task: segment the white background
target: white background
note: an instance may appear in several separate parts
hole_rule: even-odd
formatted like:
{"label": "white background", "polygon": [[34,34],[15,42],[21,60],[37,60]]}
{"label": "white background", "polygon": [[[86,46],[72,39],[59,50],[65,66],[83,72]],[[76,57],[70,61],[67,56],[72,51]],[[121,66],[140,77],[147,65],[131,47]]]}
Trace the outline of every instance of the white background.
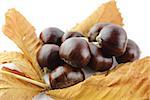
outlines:
{"label": "white background", "polygon": [[[80,22],[93,12],[93,11],[103,3],[110,0],[0,0],[0,51],[6,50],[9,51],[14,51],[18,50],[14,44],[3,35],[1,27],[4,23],[4,15],[6,11],[10,8],[15,8],[21,12],[33,25],[36,29],[36,33],[39,35],[40,31],[47,27],[54,26],[52,27],[57,27],[65,31],[69,30],[69,29],[77,23]],[[128,33],[128,37],[136,42],[139,46],[141,50],[141,57],[150,56],[150,0],[115,0],[117,1],[117,5],[121,12],[124,19],[124,28],[127,32]]]}

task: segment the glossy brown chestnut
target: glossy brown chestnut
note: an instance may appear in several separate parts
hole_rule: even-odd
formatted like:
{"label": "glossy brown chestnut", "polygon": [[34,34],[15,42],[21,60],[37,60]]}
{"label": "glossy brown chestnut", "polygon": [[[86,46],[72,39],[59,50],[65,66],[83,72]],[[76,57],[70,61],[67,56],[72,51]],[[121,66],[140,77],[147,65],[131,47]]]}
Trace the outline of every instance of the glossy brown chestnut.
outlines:
{"label": "glossy brown chestnut", "polygon": [[101,48],[98,48],[95,44],[91,43],[89,43],[89,45],[91,53],[91,59],[88,65],[90,67],[97,71],[100,71],[101,72],[109,70],[112,66],[113,62],[113,59],[111,58],[104,57],[102,53]]}
{"label": "glossy brown chestnut", "polygon": [[62,62],[62,61],[59,56],[59,46],[58,46],[54,44],[44,44],[39,51],[37,55],[37,60],[41,68],[46,67],[47,67],[52,70]]}
{"label": "glossy brown chestnut", "polygon": [[99,34],[102,28],[110,24],[111,23],[98,23],[96,24],[92,27],[88,33],[88,38],[90,42],[96,42],[96,38]]}
{"label": "glossy brown chestnut", "polygon": [[55,44],[60,45],[61,43],[61,39],[64,33],[64,32],[59,29],[54,27],[49,27],[51,28],[47,28],[42,31],[40,35],[40,39],[42,40],[44,44]]}
{"label": "glossy brown chestnut", "polygon": [[63,42],[67,39],[73,37],[85,37],[81,34],[83,33],[77,32],[69,32],[65,33],[62,37],[62,42]]}
{"label": "glossy brown chestnut", "polygon": [[80,37],[72,37],[74,38],[70,38],[65,41],[64,41],[60,47],[59,56],[60,54],[61,59],[62,59],[67,63],[73,66],[74,67],[82,67],[86,66],[89,62],[91,57],[90,53],[89,46],[86,40]]}
{"label": "glossy brown chestnut", "polygon": [[108,57],[116,56],[117,57],[123,55],[126,49],[127,43],[127,35],[125,31],[121,26],[113,24],[112,24],[105,26],[101,31],[99,35],[97,36],[97,40],[101,46],[103,54]]}
{"label": "glossy brown chestnut", "polygon": [[72,67],[66,64],[62,65],[64,66],[60,66],[58,67],[50,73],[49,77],[50,79],[49,78],[51,85],[52,89],[60,89],[71,86],[80,82],[84,80],[85,78],[85,77],[81,69],[75,68]]}
{"label": "glossy brown chestnut", "polygon": [[133,61],[139,59],[140,55],[140,50],[137,44],[133,41],[129,39],[128,40],[127,47],[125,53],[119,57],[116,57],[117,62],[120,63],[132,62]]}

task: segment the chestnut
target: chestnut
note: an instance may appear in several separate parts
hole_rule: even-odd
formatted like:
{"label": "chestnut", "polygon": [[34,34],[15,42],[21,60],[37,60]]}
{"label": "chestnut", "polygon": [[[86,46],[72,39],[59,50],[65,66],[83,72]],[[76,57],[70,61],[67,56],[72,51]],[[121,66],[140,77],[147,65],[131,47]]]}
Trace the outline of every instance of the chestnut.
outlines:
{"label": "chestnut", "polygon": [[98,23],[96,24],[92,27],[88,33],[88,38],[90,42],[96,42],[96,38],[99,34],[102,28],[110,24],[111,23]]}
{"label": "chestnut", "polygon": [[84,74],[81,69],[75,68],[72,67],[66,64],[62,65],[64,66],[59,66],[49,74],[49,79],[52,89],[60,89],[68,87],[78,83],[84,80],[85,78]]}
{"label": "chestnut", "polygon": [[67,39],[73,37],[85,37],[81,34],[83,33],[77,32],[69,32],[65,33],[62,37],[62,42],[63,42]]}
{"label": "chestnut", "polygon": [[89,46],[86,40],[81,37],[73,37],[71,38],[70,38],[63,42],[61,46],[60,47],[59,54],[61,59],[62,59],[67,63],[73,66],[74,67],[82,67],[86,66],[89,62],[91,57],[90,53]]}
{"label": "chestnut", "polygon": [[118,57],[116,57],[117,62],[120,63],[132,62],[133,61],[139,59],[140,55],[140,50],[138,46],[133,40],[129,39],[128,40],[127,47],[125,53],[122,55]]}
{"label": "chestnut", "polygon": [[40,34],[40,38],[43,42],[45,44],[54,44],[61,45],[61,39],[64,33],[64,32],[59,29],[55,27],[51,27],[44,29]]}
{"label": "chestnut", "polygon": [[94,70],[102,72],[105,71],[109,70],[112,66],[113,62],[113,58],[108,58],[103,55],[101,48],[98,48],[95,44],[91,43],[89,43],[89,45],[91,53],[91,58],[89,63],[88,66],[89,67],[93,68]]}
{"label": "chestnut", "polygon": [[101,44],[102,51],[105,56],[110,57],[115,56],[117,57],[123,55],[126,49],[127,43],[127,35],[125,31],[121,26],[115,24],[111,24],[106,26],[101,30],[101,31],[99,35],[96,38],[96,39],[99,43],[100,46]]}
{"label": "chestnut", "polygon": [[62,60],[60,59],[59,52],[59,46],[58,46],[54,44],[44,44],[38,52],[37,55],[37,60],[41,68],[46,67],[52,70],[57,66],[62,63]]}

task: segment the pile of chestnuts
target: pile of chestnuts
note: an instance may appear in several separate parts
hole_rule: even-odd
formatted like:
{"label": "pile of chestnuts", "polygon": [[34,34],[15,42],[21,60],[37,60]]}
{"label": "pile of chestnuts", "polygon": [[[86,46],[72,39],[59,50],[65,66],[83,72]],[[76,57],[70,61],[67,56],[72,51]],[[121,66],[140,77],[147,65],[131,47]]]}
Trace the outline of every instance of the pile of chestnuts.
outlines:
{"label": "pile of chestnuts", "polygon": [[124,29],[120,26],[115,24],[109,23],[97,23],[90,29],[88,34],[88,38],[84,37],[83,33],[77,32],[67,32],[65,33],[61,30],[57,28],[53,27],[48,28],[43,30],[40,35],[40,38],[43,43],[43,45],[39,51],[37,55],[37,59],[39,64],[41,68],[47,67],[50,70],[49,75],[49,81],[52,88],[53,89],[58,89],[68,87],[80,82],[84,80],[87,73],[86,74],[86,69],[91,70],[93,70],[88,72],[103,72],[109,70],[114,64],[114,57],[118,64],[122,63],[131,62],[139,58],[140,56],[140,50],[137,44],[133,41],[129,39],[128,38],[126,33]]}

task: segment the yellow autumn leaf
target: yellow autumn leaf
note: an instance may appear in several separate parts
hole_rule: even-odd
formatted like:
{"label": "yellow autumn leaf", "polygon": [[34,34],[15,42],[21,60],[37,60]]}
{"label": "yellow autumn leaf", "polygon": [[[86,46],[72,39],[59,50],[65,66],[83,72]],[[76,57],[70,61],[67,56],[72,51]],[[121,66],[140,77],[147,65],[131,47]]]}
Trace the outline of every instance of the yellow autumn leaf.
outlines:
{"label": "yellow autumn leaf", "polygon": [[43,88],[36,85],[34,85],[30,83],[19,79],[14,77],[15,76],[8,75],[10,74],[5,74],[0,72],[0,100],[32,100],[33,96],[34,96],[38,94],[43,91]]}
{"label": "yellow autumn leaf", "polygon": [[87,35],[87,34],[90,28],[95,24],[99,22],[109,22],[121,25],[123,25],[123,21],[122,23],[123,18],[122,18],[120,13],[116,5],[116,4],[115,0],[111,0],[110,2],[106,3],[101,6],[97,8],[98,9],[93,12],[93,13],[80,23],[73,27],[70,31],[75,31],[82,32],[86,37]]}
{"label": "yellow autumn leaf", "polygon": [[15,42],[17,46],[21,49],[24,54],[25,57],[31,62],[32,66],[36,72],[37,72],[40,79],[40,81],[42,81],[43,83],[42,72],[40,69],[39,65],[37,61],[37,53],[40,48],[42,44],[40,40],[40,39],[37,38],[34,27],[26,20],[24,16],[19,13],[19,12],[14,9],[9,9],[5,16],[5,25],[3,26],[3,30],[4,34],[8,37],[13,41]]}
{"label": "yellow autumn leaf", "polygon": [[[27,60],[23,54],[18,52],[4,52],[0,53],[0,64],[7,63],[12,63],[16,65],[21,71],[22,72],[28,77],[29,77],[34,80],[40,81],[40,78],[38,74],[34,68],[33,68],[31,63]],[[5,67],[7,67],[6,65]]]}
{"label": "yellow autumn leaf", "polygon": [[135,62],[118,65],[116,69],[112,70],[107,76],[103,75],[96,75],[92,76],[84,81],[71,87],[66,88],[62,89],[52,90],[50,90],[46,93],[48,94],[57,100],[149,100],[150,98],[150,57],[147,57],[140,60],[135,61]]}

